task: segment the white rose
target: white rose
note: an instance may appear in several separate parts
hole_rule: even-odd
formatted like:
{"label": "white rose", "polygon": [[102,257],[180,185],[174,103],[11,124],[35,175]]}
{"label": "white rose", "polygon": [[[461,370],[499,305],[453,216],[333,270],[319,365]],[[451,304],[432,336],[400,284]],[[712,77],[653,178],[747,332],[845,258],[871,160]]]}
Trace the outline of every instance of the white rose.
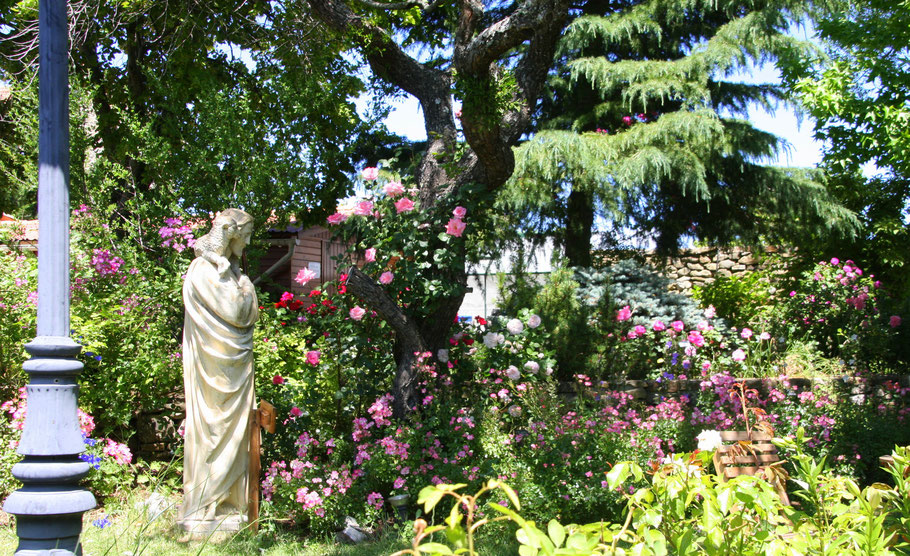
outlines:
{"label": "white rose", "polygon": [[716,451],[722,444],[722,439],[720,433],[715,430],[705,430],[696,436],[698,450],[703,451]]}
{"label": "white rose", "polygon": [[509,332],[514,335],[520,334],[524,330],[524,326],[519,319],[515,318],[508,321],[506,327]]}
{"label": "white rose", "polygon": [[506,377],[513,381],[517,381],[520,377],[520,372],[517,367],[513,366],[508,367],[505,372]]}
{"label": "white rose", "polygon": [[526,370],[531,373],[534,374],[538,373],[539,369],[540,368],[538,363],[534,361],[527,361],[524,366],[525,370]]}
{"label": "white rose", "polygon": [[529,317],[528,322],[528,326],[533,329],[538,327],[541,323],[541,319],[538,315],[534,314],[533,314]]}
{"label": "white rose", "polygon": [[449,360],[449,350],[447,349],[439,349],[437,353],[437,357],[439,361],[443,363],[447,363]]}
{"label": "white rose", "polygon": [[500,342],[500,335],[494,332],[489,332],[483,336],[483,343],[487,348],[492,349],[496,347]]}

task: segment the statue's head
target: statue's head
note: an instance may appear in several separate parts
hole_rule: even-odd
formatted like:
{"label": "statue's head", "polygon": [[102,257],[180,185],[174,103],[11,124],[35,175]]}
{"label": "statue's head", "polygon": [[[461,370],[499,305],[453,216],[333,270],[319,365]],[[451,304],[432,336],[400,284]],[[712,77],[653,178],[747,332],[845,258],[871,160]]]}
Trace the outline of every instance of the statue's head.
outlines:
{"label": "statue's head", "polygon": [[239,257],[243,249],[249,242],[250,237],[252,233],[253,219],[248,213],[239,209],[231,208],[222,211],[217,215],[213,221],[213,231],[217,229],[221,230],[220,238],[223,243],[220,247],[225,256],[229,257],[232,255]]}

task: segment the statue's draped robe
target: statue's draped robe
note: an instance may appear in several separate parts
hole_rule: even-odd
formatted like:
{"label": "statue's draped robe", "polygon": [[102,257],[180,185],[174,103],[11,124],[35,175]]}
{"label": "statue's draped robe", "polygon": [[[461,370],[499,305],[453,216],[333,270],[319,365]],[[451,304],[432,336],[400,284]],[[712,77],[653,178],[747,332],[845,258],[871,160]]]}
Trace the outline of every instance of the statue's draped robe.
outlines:
{"label": "statue's draped robe", "polygon": [[253,359],[253,329],[258,316],[258,303],[254,291],[250,286],[245,293],[238,284],[238,278],[233,269],[220,276],[212,263],[200,257],[192,262],[187,272],[183,288],[185,315],[183,355],[186,409],[184,476],[184,502],[180,512],[182,520],[212,521],[235,515],[244,517],[247,512],[250,427],[250,415],[255,403]]}

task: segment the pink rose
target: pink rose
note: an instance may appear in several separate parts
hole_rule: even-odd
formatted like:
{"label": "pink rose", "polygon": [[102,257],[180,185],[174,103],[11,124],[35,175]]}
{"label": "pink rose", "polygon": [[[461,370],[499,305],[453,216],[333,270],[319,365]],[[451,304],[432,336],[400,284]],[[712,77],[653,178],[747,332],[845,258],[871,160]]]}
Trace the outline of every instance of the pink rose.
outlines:
{"label": "pink rose", "polygon": [[704,316],[707,318],[714,318],[716,315],[716,309],[713,305],[709,305],[709,307],[708,308],[704,310]]}
{"label": "pink rose", "polygon": [[688,341],[692,344],[697,347],[703,347],[705,343],[705,340],[701,333],[697,331],[691,331],[688,335]]}
{"label": "pink rose", "polygon": [[304,285],[317,277],[316,273],[312,270],[308,268],[304,268],[299,271],[297,275],[294,279],[298,284]]}
{"label": "pink rose", "polygon": [[397,213],[410,212],[414,207],[414,203],[408,197],[404,197],[395,202],[395,206]]}
{"label": "pink rose", "polygon": [[347,215],[337,212],[327,218],[328,223],[332,225],[336,225],[343,222],[347,219]]}
{"label": "pink rose", "polygon": [[647,333],[646,328],[642,325],[638,325],[634,327],[634,331],[635,331],[637,335],[643,335]]}
{"label": "pink rose", "polygon": [[290,412],[290,416],[294,418],[301,416],[304,413],[296,406],[295,406],[291,408]]}
{"label": "pink rose", "polygon": [[314,365],[319,365],[319,360],[321,353],[320,351],[308,351],[306,354],[306,359],[309,364]]}
{"label": "pink rose", "polygon": [[384,193],[389,196],[395,196],[403,194],[405,191],[405,189],[400,181],[391,181],[383,187]]}
{"label": "pink rose", "polygon": [[354,306],[349,312],[350,319],[357,320],[361,320],[366,312],[366,310],[358,306]]}
{"label": "pink rose", "polygon": [[467,225],[461,220],[457,218],[451,218],[446,227],[446,233],[452,236],[457,237],[461,237]]}
{"label": "pink rose", "polygon": [[371,247],[371,248],[366,249],[365,254],[365,261],[368,262],[373,262],[375,261],[376,253],[376,249]]}
{"label": "pink rose", "polygon": [[371,214],[373,207],[373,203],[369,201],[361,201],[354,209],[354,215],[368,216]]}
{"label": "pink rose", "polygon": [[652,329],[657,332],[662,331],[666,329],[666,325],[660,320],[656,320],[652,325]]}
{"label": "pink rose", "polygon": [[362,174],[363,179],[368,181],[372,181],[378,179],[378,168],[374,167],[368,167],[363,169]]}
{"label": "pink rose", "polygon": [[893,328],[895,328],[901,325],[902,321],[901,317],[896,315],[892,315],[889,320],[889,325]]}
{"label": "pink rose", "polygon": [[616,320],[620,322],[628,320],[631,316],[631,311],[630,306],[626,305],[617,311]]}
{"label": "pink rose", "polygon": [[743,328],[740,334],[742,338],[747,339],[747,340],[753,336],[753,332],[751,329],[747,328]]}
{"label": "pink rose", "polygon": [[830,261],[830,264],[835,266],[839,265],[840,262],[838,258],[837,257],[833,257]]}
{"label": "pink rose", "polygon": [[684,328],[684,323],[681,321],[677,320],[678,321],[672,321],[671,326],[675,332],[682,332]]}
{"label": "pink rose", "polygon": [[458,219],[463,219],[466,215],[466,208],[461,206],[457,206],[453,211],[453,216]]}
{"label": "pink rose", "polygon": [[741,349],[736,349],[732,354],[732,359],[737,362],[741,362],[745,360],[746,356],[745,352]]}
{"label": "pink rose", "polygon": [[394,278],[394,274],[390,271],[386,271],[381,274],[379,280],[380,284],[386,285],[392,282]]}

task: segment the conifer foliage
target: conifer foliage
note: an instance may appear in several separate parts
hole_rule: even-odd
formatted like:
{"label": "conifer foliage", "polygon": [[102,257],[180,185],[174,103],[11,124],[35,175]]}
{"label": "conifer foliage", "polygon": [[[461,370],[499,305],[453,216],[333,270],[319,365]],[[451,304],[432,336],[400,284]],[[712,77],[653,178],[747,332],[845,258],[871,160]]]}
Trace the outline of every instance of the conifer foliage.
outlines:
{"label": "conifer foliage", "polygon": [[561,233],[570,265],[589,266],[591,229],[596,217],[618,229],[631,228],[656,240],[658,248],[671,251],[685,235],[720,243],[752,240],[791,241],[805,233],[851,233],[853,214],[834,203],[810,171],[763,166],[783,145],[780,139],[745,122],[750,103],[772,109],[787,97],[776,85],[737,83],[728,78],[749,64],[780,60],[799,55],[811,47],[784,32],[805,14],[805,3],[782,1],[633,0],[588,2],[579,16],[568,27],[560,43],[554,72],[533,138],[518,147],[516,170],[503,197],[505,203],[537,214],[530,221],[541,231]]}

